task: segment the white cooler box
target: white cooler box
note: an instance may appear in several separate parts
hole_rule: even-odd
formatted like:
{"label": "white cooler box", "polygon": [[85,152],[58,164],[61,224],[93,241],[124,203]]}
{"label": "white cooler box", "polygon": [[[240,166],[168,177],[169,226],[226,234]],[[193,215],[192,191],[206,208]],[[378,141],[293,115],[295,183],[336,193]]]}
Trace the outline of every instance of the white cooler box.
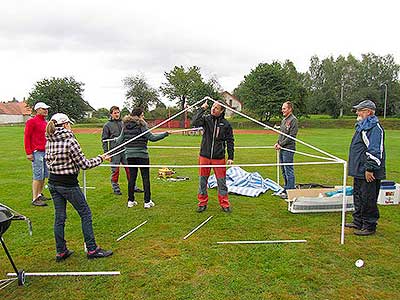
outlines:
{"label": "white cooler box", "polygon": [[398,184],[396,183],[395,187],[390,189],[380,189],[379,195],[377,203],[380,205],[398,205],[400,200],[400,184]]}

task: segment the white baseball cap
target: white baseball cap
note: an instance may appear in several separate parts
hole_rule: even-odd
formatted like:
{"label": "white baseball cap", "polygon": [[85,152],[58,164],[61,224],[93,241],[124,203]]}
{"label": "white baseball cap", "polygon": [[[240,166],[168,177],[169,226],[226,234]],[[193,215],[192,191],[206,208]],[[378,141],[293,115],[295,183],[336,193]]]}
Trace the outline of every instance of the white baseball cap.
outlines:
{"label": "white baseball cap", "polygon": [[73,124],[73,123],[66,114],[60,113],[55,113],[51,118],[51,120],[55,122],[56,125],[61,125],[65,123],[68,123]]}
{"label": "white baseball cap", "polygon": [[35,104],[34,109],[35,111],[39,109],[40,108],[47,109],[51,106],[49,106],[43,102],[39,102]]}

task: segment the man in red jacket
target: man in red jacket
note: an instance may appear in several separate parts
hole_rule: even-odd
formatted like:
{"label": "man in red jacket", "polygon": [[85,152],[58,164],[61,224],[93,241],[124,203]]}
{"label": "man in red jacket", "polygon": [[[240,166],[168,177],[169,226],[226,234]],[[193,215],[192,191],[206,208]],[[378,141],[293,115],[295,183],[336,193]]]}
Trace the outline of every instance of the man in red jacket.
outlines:
{"label": "man in red jacket", "polygon": [[45,132],[47,122],[45,118],[48,114],[48,108],[50,107],[43,102],[39,102],[33,107],[36,113],[35,117],[29,119],[26,123],[24,134],[24,144],[27,157],[32,163],[33,180],[32,181],[32,205],[39,206],[46,206],[48,205],[42,201],[49,200],[42,193],[44,186],[44,182],[48,175],[48,171],[44,157],[45,155],[45,147],[46,143]]}

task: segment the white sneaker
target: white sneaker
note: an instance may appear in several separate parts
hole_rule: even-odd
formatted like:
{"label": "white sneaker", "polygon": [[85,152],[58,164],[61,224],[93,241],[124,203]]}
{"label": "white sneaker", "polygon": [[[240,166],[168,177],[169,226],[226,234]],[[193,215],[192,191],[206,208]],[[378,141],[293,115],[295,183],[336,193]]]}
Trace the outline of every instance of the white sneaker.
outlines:
{"label": "white sneaker", "polygon": [[155,204],[151,199],[148,203],[144,203],[144,207],[145,209],[150,208],[155,206]]}
{"label": "white sneaker", "polygon": [[129,208],[130,208],[137,205],[138,204],[137,201],[128,201],[127,206]]}

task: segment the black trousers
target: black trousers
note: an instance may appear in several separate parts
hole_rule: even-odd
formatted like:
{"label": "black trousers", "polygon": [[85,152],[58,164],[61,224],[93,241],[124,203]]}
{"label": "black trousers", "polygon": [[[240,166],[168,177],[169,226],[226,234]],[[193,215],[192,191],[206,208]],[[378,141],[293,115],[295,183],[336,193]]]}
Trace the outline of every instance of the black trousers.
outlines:
{"label": "black trousers", "polygon": [[[140,167],[140,171],[141,173],[144,191],[144,202],[146,203],[151,200],[150,181],[150,171],[149,167]],[[128,184],[128,201],[135,201],[134,190],[138,173],[138,167],[129,167],[130,178]],[[149,165],[149,158],[128,158],[127,160],[129,165]]]}
{"label": "black trousers", "polygon": [[377,204],[377,200],[379,195],[380,187],[381,180],[375,180],[372,182],[368,182],[364,179],[354,178],[353,195],[355,210],[353,213],[353,223],[360,227],[360,228],[375,231],[379,217],[379,212]]}

